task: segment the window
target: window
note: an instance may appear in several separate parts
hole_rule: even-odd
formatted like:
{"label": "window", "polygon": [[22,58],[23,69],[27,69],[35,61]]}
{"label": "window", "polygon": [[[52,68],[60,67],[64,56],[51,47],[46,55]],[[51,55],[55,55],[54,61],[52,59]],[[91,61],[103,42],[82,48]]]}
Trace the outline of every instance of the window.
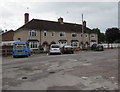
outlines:
{"label": "window", "polygon": [[21,38],[18,38],[18,40],[21,40]]}
{"label": "window", "polygon": [[37,31],[33,30],[32,29],[29,33],[30,36],[37,36]]}
{"label": "window", "polygon": [[60,37],[64,37],[65,36],[65,32],[60,32]]}
{"label": "window", "polygon": [[77,35],[77,33],[72,33],[72,37],[76,37]]}
{"label": "window", "polygon": [[55,36],[55,32],[51,32],[53,33],[50,35]]}
{"label": "window", "polygon": [[88,38],[88,34],[86,34],[86,38]]}
{"label": "window", "polygon": [[43,36],[47,36],[47,31],[44,31]]}
{"label": "window", "polygon": [[83,35],[84,34],[79,35],[82,37]]}
{"label": "window", "polygon": [[95,34],[91,34],[91,37],[94,38],[95,38]]}
{"label": "window", "polygon": [[79,43],[77,42],[73,42],[72,41],[71,46],[76,47],[80,46],[79,45]]}
{"label": "window", "polygon": [[29,45],[30,48],[34,49],[38,48],[38,42],[34,41],[32,42],[30,42]]}
{"label": "window", "polygon": [[67,44],[67,40],[60,40],[59,39],[58,44]]}

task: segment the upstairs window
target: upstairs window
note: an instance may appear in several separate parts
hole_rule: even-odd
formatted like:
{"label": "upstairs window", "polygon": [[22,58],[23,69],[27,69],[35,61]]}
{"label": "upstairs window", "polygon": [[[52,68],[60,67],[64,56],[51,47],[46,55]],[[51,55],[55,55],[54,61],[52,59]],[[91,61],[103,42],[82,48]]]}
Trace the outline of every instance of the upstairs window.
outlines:
{"label": "upstairs window", "polygon": [[60,37],[64,37],[65,36],[65,32],[60,32]]}
{"label": "upstairs window", "polygon": [[47,31],[44,31],[43,36],[47,36]]}
{"label": "upstairs window", "polygon": [[53,33],[50,35],[55,36],[55,32],[51,32]]}
{"label": "upstairs window", "polygon": [[72,33],[72,37],[77,37],[77,33]]}
{"label": "upstairs window", "polygon": [[94,38],[95,38],[95,34],[91,34],[91,37]]}
{"label": "upstairs window", "polygon": [[81,37],[83,37],[83,34],[80,34]]}
{"label": "upstairs window", "polygon": [[32,29],[29,33],[30,36],[37,36],[37,31],[33,30]]}
{"label": "upstairs window", "polygon": [[86,34],[86,38],[88,38],[88,34]]}

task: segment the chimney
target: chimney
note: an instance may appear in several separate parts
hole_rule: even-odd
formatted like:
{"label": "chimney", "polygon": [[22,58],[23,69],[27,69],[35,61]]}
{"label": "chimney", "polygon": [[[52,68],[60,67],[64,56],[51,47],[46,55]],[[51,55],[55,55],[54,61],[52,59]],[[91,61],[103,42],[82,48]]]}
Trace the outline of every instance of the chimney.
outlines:
{"label": "chimney", "polygon": [[83,21],[83,26],[86,27],[86,21]]}
{"label": "chimney", "polygon": [[58,18],[58,22],[61,22],[59,23],[63,24],[63,18],[59,17],[61,18]]}
{"label": "chimney", "polygon": [[25,13],[24,15],[24,19],[25,25],[29,20],[29,13]]}

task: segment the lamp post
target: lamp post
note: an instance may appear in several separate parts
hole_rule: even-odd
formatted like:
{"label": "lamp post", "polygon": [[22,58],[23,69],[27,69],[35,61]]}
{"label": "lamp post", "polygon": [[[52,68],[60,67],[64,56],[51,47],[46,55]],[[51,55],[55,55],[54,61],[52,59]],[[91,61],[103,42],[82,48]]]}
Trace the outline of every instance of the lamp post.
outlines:
{"label": "lamp post", "polygon": [[84,49],[84,32],[83,21],[83,13],[82,15],[82,38],[83,42],[82,49]]}

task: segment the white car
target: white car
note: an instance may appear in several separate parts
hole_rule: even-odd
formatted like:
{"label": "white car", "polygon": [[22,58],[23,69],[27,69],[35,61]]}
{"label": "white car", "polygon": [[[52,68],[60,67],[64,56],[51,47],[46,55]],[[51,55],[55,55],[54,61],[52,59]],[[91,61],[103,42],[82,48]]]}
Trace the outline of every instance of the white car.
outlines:
{"label": "white car", "polygon": [[59,45],[57,44],[52,44],[50,47],[49,54],[61,54],[61,49]]}

